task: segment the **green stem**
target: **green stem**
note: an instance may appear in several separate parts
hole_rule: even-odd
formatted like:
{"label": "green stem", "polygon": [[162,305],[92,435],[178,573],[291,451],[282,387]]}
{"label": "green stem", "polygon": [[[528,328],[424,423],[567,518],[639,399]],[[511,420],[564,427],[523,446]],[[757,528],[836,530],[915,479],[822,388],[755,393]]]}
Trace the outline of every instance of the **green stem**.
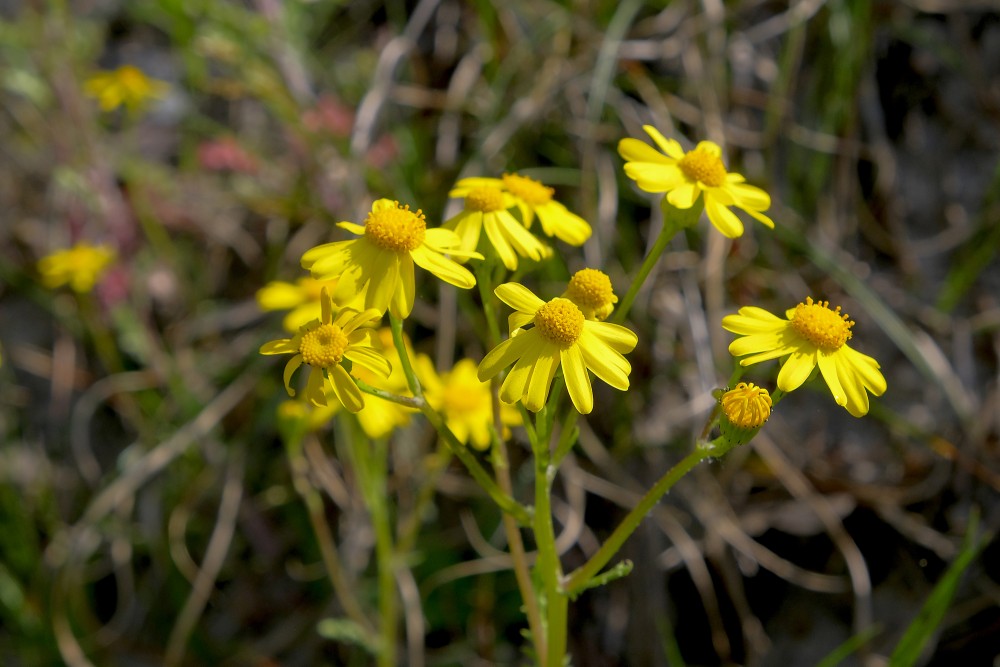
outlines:
{"label": "green stem", "polygon": [[[547,645],[546,658],[543,664],[549,667],[563,667],[566,649],[567,617],[568,598],[560,589],[560,581],[562,577],[562,569],[556,548],[550,500],[551,484],[556,468],[548,464],[548,455],[543,458],[536,456],[535,499],[536,508],[535,513],[534,530],[538,551],[537,570],[542,580],[546,606]],[[539,448],[547,447],[547,443],[540,443]]]}
{"label": "green stem", "polygon": [[421,387],[408,355],[403,337],[402,326],[403,328],[403,321],[390,313],[390,328],[394,344],[399,354],[400,360],[407,382],[409,388],[414,397],[422,399],[423,395]]}
{"label": "green stem", "polygon": [[373,386],[360,379],[352,376],[352,378],[360,389],[364,392],[369,394],[410,408],[421,409],[425,402],[424,398],[417,398],[405,396],[401,396]]}
{"label": "green stem", "polygon": [[703,202],[701,196],[690,209],[677,209],[668,203],[665,196],[661,203],[661,208],[663,215],[663,224],[658,236],[630,286],[625,296],[615,310],[610,322],[618,324],[623,323],[649,274],[665,250],[667,246],[680,229],[691,226],[696,223],[700,216],[703,208]]}
{"label": "green stem", "polygon": [[702,443],[660,478],[623,520],[596,553],[582,566],[568,575],[563,584],[563,589],[568,596],[572,597],[585,589],[593,577],[611,560],[649,512],[674,485],[679,480],[704,459],[721,455],[719,449],[721,438],[711,443]]}
{"label": "green stem", "polygon": [[387,447],[385,438],[376,442],[376,448],[369,460],[369,473],[372,486],[368,503],[376,538],[376,551],[378,570],[378,602],[380,617],[381,640],[378,663],[380,667],[394,667],[396,663],[396,645],[398,621],[398,604],[396,592],[396,564],[390,515],[387,503]]}

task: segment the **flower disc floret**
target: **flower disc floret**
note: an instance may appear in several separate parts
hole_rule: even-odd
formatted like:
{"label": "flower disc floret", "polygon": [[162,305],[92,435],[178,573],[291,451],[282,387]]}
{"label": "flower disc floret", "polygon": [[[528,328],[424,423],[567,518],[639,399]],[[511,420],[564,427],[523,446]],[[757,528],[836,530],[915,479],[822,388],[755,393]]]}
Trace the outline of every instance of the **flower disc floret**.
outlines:
{"label": "flower disc floret", "polygon": [[314,367],[323,368],[329,368],[340,363],[349,344],[348,338],[339,326],[332,324],[321,324],[317,327],[308,328],[303,332],[300,347],[300,353],[302,354],[304,363]]}
{"label": "flower disc floret", "polygon": [[849,319],[849,315],[841,313],[841,306],[830,310],[828,301],[814,302],[811,297],[807,297],[806,301],[797,305],[791,319],[792,327],[804,338],[823,350],[832,351],[840,349],[853,335],[851,327],[856,323]]}
{"label": "flower disc floret", "polygon": [[618,299],[614,293],[610,277],[601,271],[594,269],[586,268],[578,271],[571,277],[566,291],[562,296],[570,300],[580,308],[588,319],[605,320],[611,312]]}
{"label": "flower disc floret", "polygon": [[529,177],[516,174],[504,174],[501,178],[507,191],[523,200],[531,206],[538,206],[543,205],[551,201],[554,194],[554,189],[545,185],[538,181]]}
{"label": "flower disc floret", "polygon": [[427,228],[425,218],[420,208],[415,212],[410,210],[409,205],[401,205],[397,202],[393,202],[394,206],[374,209],[368,214],[365,224],[365,235],[382,248],[400,253],[413,251],[423,244]]}
{"label": "flower disc floret", "polygon": [[568,347],[574,344],[580,336],[585,319],[581,310],[571,301],[564,298],[558,297],[541,306],[536,312],[534,320],[535,327],[546,339],[563,347]]}
{"label": "flower disc floret", "polygon": [[767,390],[752,383],[740,382],[735,388],[724,393],[721,399],[722,409],[727,419],[734,425],[743,429],[754,429],[759,428],[766,422],[770,415],[772,404],[772,400]]}
{"label": "flower disc floret", "polygon": [[726,181],[727,172],[720,157],[706,150],[696,150],[687,153],[677,162],[680,168],[688,178],[710,187],[722,187]]}
{"label": "flower disc floret", "polygon": [[471,190],[465,197],[464,209],[468,211],[491,212],[506,210],[503,193],[499,188],[493,187],[479,187]]}

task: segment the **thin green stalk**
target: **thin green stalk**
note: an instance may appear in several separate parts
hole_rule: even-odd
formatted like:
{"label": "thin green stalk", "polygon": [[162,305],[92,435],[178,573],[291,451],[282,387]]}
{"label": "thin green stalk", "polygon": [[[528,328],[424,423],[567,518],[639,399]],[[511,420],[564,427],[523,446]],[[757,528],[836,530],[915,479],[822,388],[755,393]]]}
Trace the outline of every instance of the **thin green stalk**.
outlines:
{"label": "thin green stalk", "polygon": [[381,439],[370,461],[369,472],[372,477],[371,481],[375,488],[371,489],[369,504],[375,535],[378,572],[378,594],[381,637],[378,663],[380,667],[394,667],[396,663],[396,645],[399,615],[396,591],[396,561],[390,514],[387,502],[387,459],[386,439]]}
{"label": "thin green stalk", "polygon": [[[534,530],[538,551],[538,558],[536,568],[542,580],[545,599],[547,642],[546,658],[543,664],[549,667],[559,667],[563,666],[566,649],[567,616],[568,598],[560,589],[560,581],[562,577],[562,569],[556,548],[550,500],[551,484],[556,469],[548,464],[548,455],[543,458],[536,456],[535,499],[535,513]],[[548,446],[544,443],[540,443],[539,448]]]}
{"label": "thin green stalk", "polygon": [[582,566],[568,575],[563,584],[563,589],[568,596],[573,597],[586,588],[591,579],[612,559],[626,541],[638,527],[643,519],[667,492],[685,475],[704,459],[720,456],[721,438],[711,443],[702,443],[660,478],[623,520],[596,553]]}
{"label": "thin green stalk", "polygon": [[616,308],[610,321],[617,324],[623,323],[648,276],[672,239],[680,229],[691,226],[696,223],[700,216],[703,208],[703,202],[701,197],[690,209],[677,209],[668,203],[665,196],[661,203],[661,208],[663,215],[663,224],[658,236],[621,302]]}
{"label": "thin green stalk", "polygon": [[419,380],[416,375],[408,355],[404,341],[402,329],[403,325],[403,321],[390,313],[390,328],[394,344],[399,354],[401,364],[409,388],[414,397],[422,399],[423,395]]}
{"label": "thin green stalk", "polygon": [[364,392],[382,399],[412,408],[419,409],[425,404],[425,399],[398,395],[382,389],[375,387],[356,377],[352,377],[359,388]]}

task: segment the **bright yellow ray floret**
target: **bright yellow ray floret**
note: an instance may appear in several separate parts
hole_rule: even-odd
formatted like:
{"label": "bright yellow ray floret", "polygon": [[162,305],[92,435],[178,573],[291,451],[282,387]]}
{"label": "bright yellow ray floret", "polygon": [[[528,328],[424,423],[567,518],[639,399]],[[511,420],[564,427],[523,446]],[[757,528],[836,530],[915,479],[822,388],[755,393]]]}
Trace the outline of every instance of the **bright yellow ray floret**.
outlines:
{"label": "bright yellow ray floret", "polygon": [[342,221],[338,226],[360,236],[356,239],[325,244],[312,248],[302,256],[302,265],[318,280],[339,280],[332,296],[337,303],[348,303],[360,297],[366,308],[373,308],[383,313],[387,310],[396,317],[405,318],[411,313],[415,296],[414,264],[428,270],[442,280],[466,290],[475,285],[475,278],[469,271],[448,257],[484,259],[480,253],[460,249],[461,239],[453,231],[439,228],[428,229],[421,210],[413,211],[393,200],[381,199],[375,202],[363,225]]}
{"label": "bright yellow ray floret", "polygon": [[536,216],[540,221],[543,232],[550,237],[554,236],[571,245],[581,246],[592,234],[591,226],[584,219],[568,210],[564,205],[553,198],[554,189],[532,178],[517,174],[504,174],[501,178],[471,177],[460,180],[449,195],[453,197],[467,197],[470,192],[483,188],[497,189],[509,195],[520,213],[524,226],[530,229]]}
{"label": "bright yellow ray floret", "polygon": [[744,366],[781,357],[787,357],[777,377],[778,388],[785,392],[793,391],[805,382],[817,366],[836,402],[856,417],[864,416],[869,410],[868,392],[880,397],[888,387],[876,360],[851,348],[847,343],[853,336],[852,328],[854,324],[838,307],[831,309],[826,301],[815,301],[810,297],[787,312],[784,320],[758,307],[742,307],[737,314],[723,317],[722,327],[741,336],[730,344],[729,351],[736,357],[745,357],[739,362]]}
{"label": "bright yellow ray floret", "polygon": [[634,138],[626,138],[619,141],[618,152],[626,161],[625,172],[644,191],[654,193],[666,193],[667,202],[679,209],[690,209],[701,195],[704,199],[705,210],[712,224],[726,237],[735,238],[743,235],[744,225],[729,207],[739,208],[768,227],[773,228],[773,220],[762,213],[770,207],[771,199],[765,191],[745,183],[745,178],[738,173],[727,172],[721,157],[721,148],[713,142],[703,140],[691,151],[685,152],[678,141],[667,139],[654,127],[645,124],[644,129],[660,150]]}
{"label": "bright yellow ray floret", "polygon": [[514,364],[501,386],[500,399],[507,404],[521,401],[529,410],[537,412],[545,405],[553,378],[561,366],[569,395],[577,411],[586,415],[593,410],[593,393],[588,370],[613,387],[623,391],[628,389],[631,366],[623,355],[636,347],[636,334],[623,326],[586,319],[580,309],[570,300],[560,297],[544,302],[527,288],[517,283],[505,283],[494,290],[497,297],[517,311],[517,326],[510,337],[488,353],[479,365],[478,376],[481,381],[489,380],[509,365]]}
{"label": "bright yellow ray floret", "polygon": [[290,339],[281,339],[267,343],[260,348],[260,353],[265,355],[286,354],[294,355],[286,364],[283,375],[286,390],[290,396],[296,396],[291,384],[292,375],[304,363],[310,367],[305,394],[311,403],[318,406],[328,405],[325,389],[329,389],[341,404],[351,412],[358,412],[365,406],[364,399],[358,387],[342,364],[344,359],[387,378],[391,370],[389,362],[373,348],[373,333],[371,329],[361,328],[379,320],[381,315],[375,308],[360,312],[345,308],[334,319],[332,299],[325,287],[321,294],[321,318],[305,325]]}
{"label": "bright yellow ray floret", "polygon": [[111,247],[102,245],[94,246],[82,241],[68,249],[52,253],[40,259],[37,266],[44,286],[51,289],[66,285],[78,293],[91,292],[100,277],[116,258],[116,253]]}

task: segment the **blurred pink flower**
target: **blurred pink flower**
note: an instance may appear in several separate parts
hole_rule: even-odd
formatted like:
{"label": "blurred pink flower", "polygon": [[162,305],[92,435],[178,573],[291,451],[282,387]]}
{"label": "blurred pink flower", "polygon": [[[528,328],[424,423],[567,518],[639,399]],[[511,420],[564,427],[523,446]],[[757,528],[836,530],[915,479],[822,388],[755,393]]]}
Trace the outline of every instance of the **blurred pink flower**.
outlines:
{"label": "blurred pink flower", "polygon": [[324,95],[319,98],[314,108],[303,113],[302,122],[307,129],[313,132],[327,132],[336,137],[346,137],[350,135],[353,127],[355,115],[354,109],[329,95]]}
{"label": "blurred pink flower", "polygon": [[257,159],[247,151],[233,137],[225,137],[204,142],[199,145],[197,151],[197,160],[203,168],[213,171],[228,171],[252,174],[257,172],[258,168]]}

